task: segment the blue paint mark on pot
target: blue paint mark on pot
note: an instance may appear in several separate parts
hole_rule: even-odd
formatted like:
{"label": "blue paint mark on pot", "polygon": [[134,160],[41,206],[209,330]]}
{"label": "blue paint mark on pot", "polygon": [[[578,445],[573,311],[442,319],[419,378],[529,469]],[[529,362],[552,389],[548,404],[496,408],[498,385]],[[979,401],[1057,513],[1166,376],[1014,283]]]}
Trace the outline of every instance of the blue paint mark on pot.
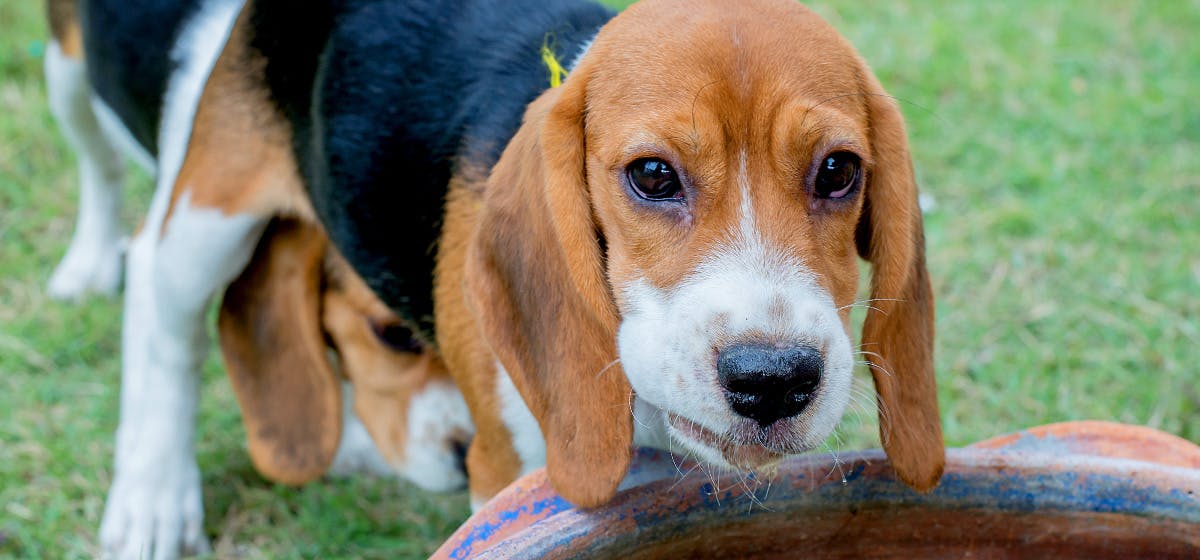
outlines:
{"label": "blue paint mark on pot", "polygon": [[512,509],[501,511],[496,517],[498,522],[481,522],[475,525],[465,539],[449,554],[452,559],[465,559],[470,557],[476,545],[487,542],[501,529],[520,520],[522,516],[529,515],[534,517],[551,516],[573,508],[565,498],[554,496]]}

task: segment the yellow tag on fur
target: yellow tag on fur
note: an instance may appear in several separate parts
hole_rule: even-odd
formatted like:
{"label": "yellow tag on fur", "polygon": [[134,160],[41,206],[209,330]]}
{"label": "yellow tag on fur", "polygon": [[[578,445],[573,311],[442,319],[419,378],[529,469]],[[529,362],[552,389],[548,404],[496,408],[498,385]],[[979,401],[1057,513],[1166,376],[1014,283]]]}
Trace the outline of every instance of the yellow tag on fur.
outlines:
{"label": "yellow tag on fur", "polygon": [[550,73],[550,87],[555,88],[559,87],[566,76],[568,72],[561,64],[558,59],[556,54],[548,43],[548,36],[541,48],[542,61]]}

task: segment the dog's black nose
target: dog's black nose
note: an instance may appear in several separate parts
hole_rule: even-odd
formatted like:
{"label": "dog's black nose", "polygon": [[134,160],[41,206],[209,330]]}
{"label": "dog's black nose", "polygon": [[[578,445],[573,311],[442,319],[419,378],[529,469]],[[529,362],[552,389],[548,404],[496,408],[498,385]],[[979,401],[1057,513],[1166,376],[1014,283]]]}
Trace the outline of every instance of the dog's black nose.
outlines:
{"label": "dog's black nose", "polygon": [[807,406],[819,384],[823,370],[823,358],[818,350],[805,346],[781,348],[771,345],[742,344],[729,347],[719,353],[717,359],[717,371],[719,380],[726,392],[726,398],[735,412],[758,422],[760,426],[767,427],[777,420],[797,415]]}

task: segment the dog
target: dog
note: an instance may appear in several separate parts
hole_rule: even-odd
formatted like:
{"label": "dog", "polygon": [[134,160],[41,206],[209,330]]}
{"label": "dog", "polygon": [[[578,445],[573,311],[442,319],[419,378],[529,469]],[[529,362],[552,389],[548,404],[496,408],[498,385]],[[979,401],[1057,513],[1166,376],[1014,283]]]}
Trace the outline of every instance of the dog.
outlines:
{"label": "dog", "polygon": [[[117,2],[52,0],[47,5],[53,38],[45,60],[51,109],[78,158],[82,194],[76,230],[70,248],[49,282],[48,293],[62,299],[79,299],[90,293],[113,294],[120,289],[125,242],[118,214],[126,156],[158,175],[157,205],[133,242],[125,310],[121,409],[114,477],[101,532],[106,553],[123,558],[171,558],[182,552],[204,552],[201,491],[192,444],[199,364],[208,350],[205,315],[211,297],[222,295],[217,330],[224,361],[241,407],[252,462],[268,480],[300,485],[327,473],[348,474],[363,471],[403,477],[425,490],[444,491],[465,486],[464,456],[473,430],[465,404],[441,361],[372,292],[337,253],[320,227],[281,209],[258,227],[245,230],[243,251],[231,262],[190,252],[206,243],[204,222],[173,203],[174,220],[161,214],[165,198],[208,196],[203,188],[177,192],[171,179],[172,144],[156,142],[159,134],[172,139],[187,138],[188,119],[165,120],[163,111],[189,111],[167,94],[199,88],[204,82],[188,53],[207,50],[213,58],[220,23],[198,2],[144,3],[134,8]],[[231,17],[236,5],[219,6]]]}
{"label": "dog", "polygon": [[[869,362],[877,389],[882,441],[898,478],[917,490],[935,487],[945,464],[933,368],[933,296],[925,265],[922,221],[902,115],[859,55],[828,23],[792,0],[646,0],[617,15],[584,0],[326,1],[297,8],[279,0],[248,0],[245,5],[209,0],[188,16],[176,48],[180,63],[162,106],[158,189],[148,225],[130,244],[127,280],[135,293],[212,294],[236,275],[264,225],[280,213],[321,226],[351,269],[445,366],[466,400],[476,431],[466,458],[472,504],[477,506],[525,471],[545,465],[553,485],[567,499],[582,507],[605,504],[621,486],[634,444],[668,449],[721,469],[760,470],[819,444],[837,425],[846,404],[857,355]],[[142,517],[121,514],[136,503],[113,491],[101,539],[110,551],[148,546],[163,557],[201,541],[195,512],[161,507]],[[180,400],[195,402],[182,367],[160,372],[133,363],[128,375],[164,378]],[[872,263],[871,300],[856,302],[859,256]],[[181,251],[205,276],[182,278],[162,262]],[[850,342],[850,308],[868,305],[859,353]],[[184,364],[196,350],[186,347],[156,354]],[[143,478],[140,487],[173,490],[179,486]],[[153,307],[133,297],[127,317]],[[174,423],[179,408],[154,413]],[[188,335],[191,322],[165,325]],[[182,530],[147,531],[165,524]]]}
{"label": "dog", "polygon": [[[467,457],[473,498],[484,498],[520,471],[545,462],[550,481],[565,498],[585,508],[610,500],[627,470],[631,443],[677,451],[719,468],[760,470],[819,444],[833,431],[846,405],[855,355],[849,336],[849,315],[858,283],[857,256],[873,264],[872,290],[861,342],[877,388],[883,444],[899,479],[918,490],[929,490],[939,481],[945,459],[933,372],[933,295],[924,262],[922,220],[901,113],[848,42],[812,12],[789,0],[756,0],[744,2],[646,0],[617,15],[594,35],[560,87],[540,92],[498,161],[482,182],[462,174],[450,183],[436,275],[437,342],[452,374],[466,396],[479,431]],[[337,246],[351,243],[336,211],[322,214]],[[312,188],[317,211],[338,202]],[[516,433],[519,445],[504,445]]]}

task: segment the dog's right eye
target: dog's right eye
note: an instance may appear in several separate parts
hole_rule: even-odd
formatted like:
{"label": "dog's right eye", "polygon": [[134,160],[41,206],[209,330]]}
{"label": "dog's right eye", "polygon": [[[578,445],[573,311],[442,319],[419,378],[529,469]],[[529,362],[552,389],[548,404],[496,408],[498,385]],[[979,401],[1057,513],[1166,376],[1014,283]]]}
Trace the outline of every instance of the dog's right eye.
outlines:
{"label": "dog's right eye", "polygon": [[838,151],[825,156],[820,163],[814,182],[814,190],[819,198],[836,199],[846,197],[857,183],[860,175],[861,159],[855,154],[844,151]]}
{"label": "dog's right eye", "polygon": [[376,338],[387,347],[397,352],[418,353],[422,350],[420,342],[415,339],[411,330],[399,323],[391,322],[384,323],[373,320],[368,320],[371,329]]}
{"label": "dog's right eye", "polygon": [[677,200],[682,198],[682,190],[679,177],[675,170],[663,160],[655,158],[642,158],[631,163],[627,169],[627,173],[631,186],[643,198],[649,200]]}

